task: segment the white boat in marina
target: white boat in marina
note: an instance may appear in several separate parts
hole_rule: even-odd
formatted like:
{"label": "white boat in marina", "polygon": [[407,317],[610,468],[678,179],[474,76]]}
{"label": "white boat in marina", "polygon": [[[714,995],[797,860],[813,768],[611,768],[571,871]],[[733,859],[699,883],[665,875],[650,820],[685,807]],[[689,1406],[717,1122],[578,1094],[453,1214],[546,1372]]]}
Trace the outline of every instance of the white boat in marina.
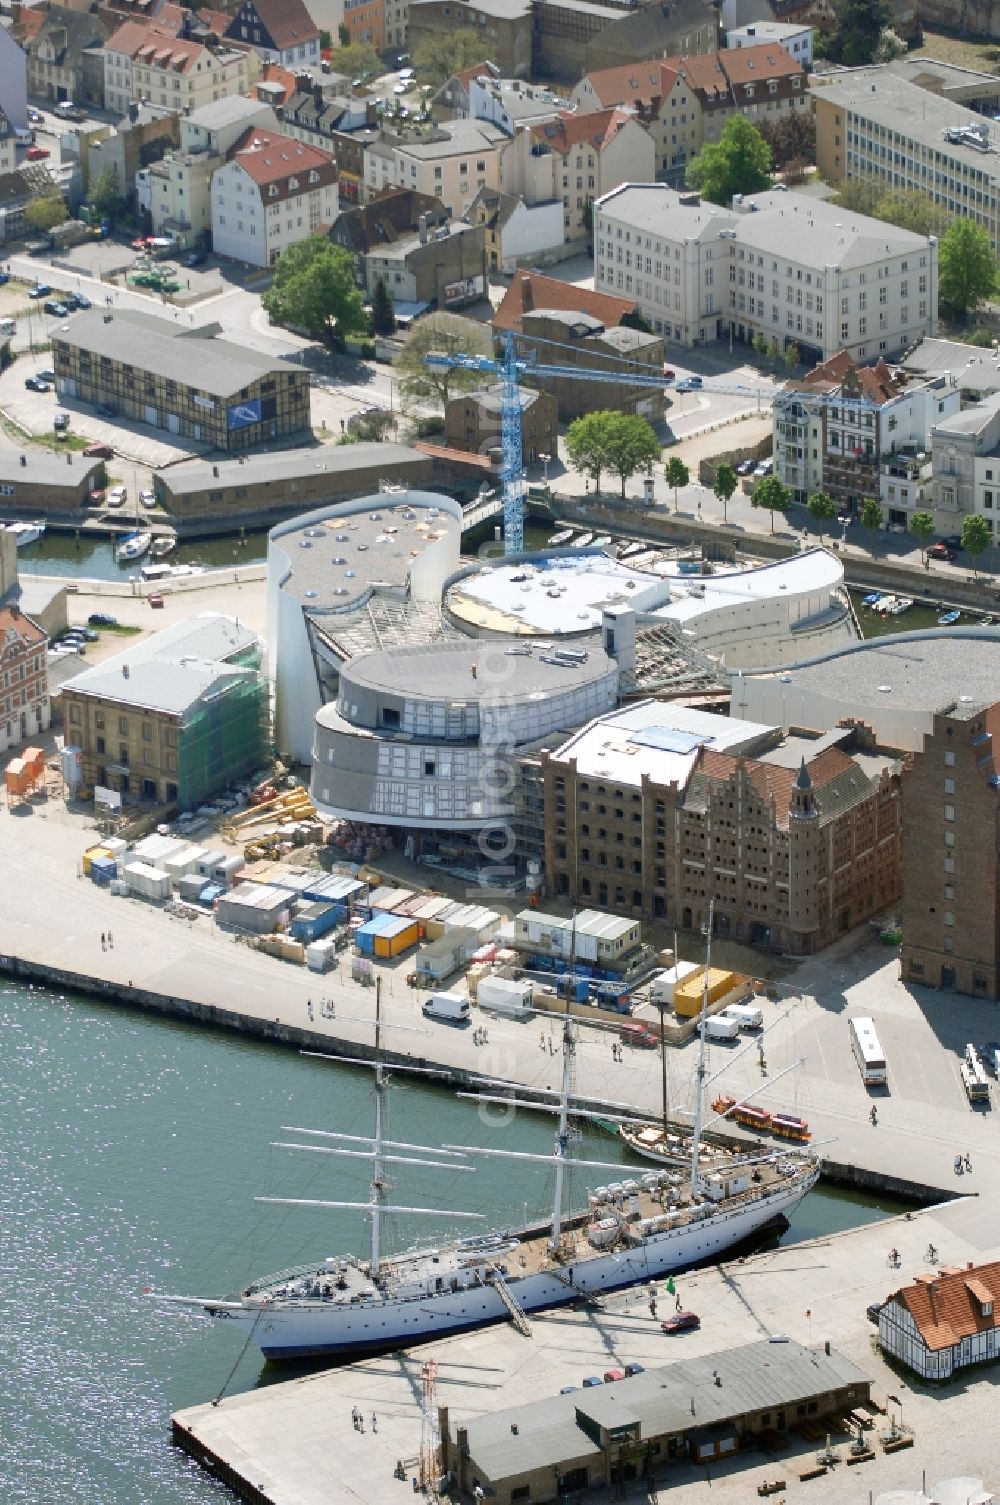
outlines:
{"label": "white boat in marina", "polygon": [[547,547],[554,548],[564,547],[568,545],[573,536],[573,529],[564,529],[552,535],[548,541]]}
{"label": "white boat in marina", "polygon": [[17,521],[6,525],[7,531],[15,536],[16,548],[20,549],[38,541],[43,536],[46,526],[44,522],[27,522]]}
{"label": "white boat in marina", "polygon": [[[693,1125],[685,1160],[630,1180],[624,1165],[570,1155],[570,1118],[593,1112],[571,1094],[578,1027],[571,1017],[563,1021],[561,1090],[539,1092],[542,1103],[492,1094],[505,1085],[485,1078],[475,1100],[555,1113],[556,1137],[551,1155],[450,1144],[435,1148],[386,1138],[384,1124],[389,1082],[381,1051],[380,1008],[377,995],[373,1071],[375,1103],[373,1132],[368,1136],[289,1126],[277,1148],[371,1160],[372,1176],[368,1202],[262,1197],[258,1201],[323,1209],[361,1208],[371,1219],[371,1248],[367,1258],[343,1251],[253,1282],[231,1299],[160,1297],[196,1309],[232,1326],[274,1360],[372,1353],[511,1320],[525,1331],[530,1314],[654,1280],[718,1256],[792,1212],[819,1179],[819,1161],[799,1147],[742,1157],[702,1145],[701,1106],[705,1076],[704,1006]],[[387,1213],[469,1219],[480,1214],[389,1203],[391,1166],[414,1164],[456,1173],[472,1171],[466,1161],[480,1155],[508,1160],[514,1174],[520,1161],[548,1164],[554,1172],[552,1215],[542,1225],[494,1232],[385,1256],[382,1247],[382,1220]],[[586,1209],[564,1211],[564,1178],[571,1167],[615,1172],[622,1179],[591,1191]],[[609,1102],[617,1122],[642,1123]]]}
{"label": "white boat in marina", "polygon": [[574,548],[583,548],[592,545],[594,534],[587,532],[582,534],[574,540],[571,546]]}
{"label": "white boat in marina", "polygon": [[136,560],[142,557],[150,550],[153,535],[149,532],[137,531],[128,534],[121,538],[116,548],[116,557],[119,562]]}
{"label": "white boat in marina", "polygon": [[605,547],[612,543],[611,535],[604,534],[594,537],[592,544],[593,547]]}
{"label": "white boat in marina", "polygon": [[902,614],[911,608],[914,603],[912,598],[897,597],[891,606],[887,608],[889,614],[894,616]]}
{"label": "white boat in marina", "polygon": [[173,553],[177,546],[177,537],[173,534],[168,534],[153,539],[150,551],[153,559],[162,559]]}

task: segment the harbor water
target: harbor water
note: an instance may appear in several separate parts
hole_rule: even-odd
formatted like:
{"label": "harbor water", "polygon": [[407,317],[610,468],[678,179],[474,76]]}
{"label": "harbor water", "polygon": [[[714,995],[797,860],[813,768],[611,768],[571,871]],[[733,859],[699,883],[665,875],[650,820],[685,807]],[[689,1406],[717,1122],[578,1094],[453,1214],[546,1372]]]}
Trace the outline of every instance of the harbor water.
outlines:
{"label": "harbor water", "polygon": [[[366,1162],[268,1148],[287,1124],[365,1134],[371,1122],[370,1073],[207,1030],[10,984],[0,984],[0,1091],[5,1108],[5,1153],[0,1159],[0,1210],[8,1358],[0,1373],[0,1413],[4,1418],[4,1498],[8,1505],[47,1505],[76,1498],[108,1505],[195,1505],[231,1497],[168,1444],[170,1411],[216,1396],[237,1364],[230,1391],[286,1378],[287,1371],[270,1368],[235,1334],[187,1310],[156,1305],[144,1288],[190,1295],[225,1295],[250,1279],[315,1257],[367,1247],[363,1214],[256,1205],[255,1195],[366,1199]],[[390,1135],[417,1143],[502,1144],[504,1148],[549,1152],[553,1127],[545,1116],[520,1112],[500,1129],[480,1116],[490,1110],[401,1075],[390,1098]],[[402,1199],[486,1213],[484,1228],[515,1225],[543,1210],[551,1193],[546,1168],[518,1163],[517,1175],[484,1157],[474,1175],[398,1166]],[[898,1207],[819,1189],[805,1200],[784,1240],[812,1237],[880,1218]],[[391,1244],[442,1239],[445,1224],[389,1229]],[[616,1141],[593,1128],[584,1147],[596,1159],[625,1162]],[[582,1202],[587,1184],[579,1182],[572,1201]]]}
{"label": "harbor water", "polygon": [[[102,580],[127,580],[130,575],[138,575],[142,561],[117,562],[114,541],[94,534],[72,533],[48,529],[39,541],[18,550],[18,563],[22,575],[62,576]],[[248,530],[243,535],[233,534],[181,542],[166,562],[174,564],[200,565],[212,569],[261,563],[267,556],[267,530]],[[123,512],[122,523],[130,521]]]}

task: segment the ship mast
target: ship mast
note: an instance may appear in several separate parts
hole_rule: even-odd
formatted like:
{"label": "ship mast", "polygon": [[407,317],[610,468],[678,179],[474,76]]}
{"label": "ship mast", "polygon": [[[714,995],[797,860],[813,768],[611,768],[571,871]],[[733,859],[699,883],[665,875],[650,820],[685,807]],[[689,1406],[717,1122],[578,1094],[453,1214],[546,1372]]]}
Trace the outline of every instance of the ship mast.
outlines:
{"label": "ship mast", "polygon": [[550,1247],[550,1251],[555,1254],[560,1244],[563,1207],[564,1179],[569,1138],[569,1107],[572,1066],[575,1044],[572,1025],[567,1011],[563,1031],[563,1063],[561,1087],[558,1107],[559,1111],[554,1149],[555,1179]]}
{"label": "ship mast", "polygon": [[704,1085],[706,1073],[705,1056],[705,1024],[707,1012],[710,977],[712,932],[714,923],[714,899],[710,901],[706,935],[706,954],[701,1007],[699,1017],[699,1052],[695,1078],[695,1089],[691,1157],[690,1186],[692,1198],[700,1192],[700,1176],[699,1165],[703,1112]]}
{"label": "ship mast", "polygon": [[381,1045],[381,975],[376,975],[374,1039],[375,1065],[375,1120],[373,1146],[373,1166],[371,1184],[371,1243],[370,1272],[373,1283],[378,1283],[380,1264],[380,1251],[381,1215],[385,1189],[385,1175],[383,1129],[383,1102],[385,1087]]}

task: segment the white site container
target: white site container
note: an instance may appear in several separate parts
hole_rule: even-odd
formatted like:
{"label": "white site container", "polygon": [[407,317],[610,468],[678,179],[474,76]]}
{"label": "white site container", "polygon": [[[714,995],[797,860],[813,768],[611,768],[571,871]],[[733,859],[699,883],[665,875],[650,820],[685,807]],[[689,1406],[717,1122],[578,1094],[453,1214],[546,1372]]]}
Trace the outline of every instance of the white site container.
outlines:
{"label": "white site container", "polygon": [[479,1006],[496,1012],[517,1015],[525,1015],[532,1009],[533,987],[530,981],[520,981],[494,976],[484,976],[478,981],[477,992],[477,1002]]}
{"label": "white site container", "polygon": [[172,883],[169,875],[162,870],[144,862],[134,862],[125,867],[123,876],[131,894],[151,900],[170,899],[172,892]]}
{"label": "white site container", "polygon": [[324,973],[333,967],[336,957],[336,943],[329,939],[320,939],[307,945],[305,949],[305,958],[307,969],[319,973]]}
{"label": "white site container", "polygon": [[678,961],[675,965],[656,975],[650,983],[649,995],[652,1002],[663,1003],[673,1006],[675,989],[689,977],[700,970],[699,965],[693,962]]}
{"label": "white site container", "polygon": [[721,1013],[719,1017],[727,1017],[736,1021],[741,1029],[752,1030],[762,1029],[764,1023],[763,1012],[758,1006],[742,1003],[728,1005]]}

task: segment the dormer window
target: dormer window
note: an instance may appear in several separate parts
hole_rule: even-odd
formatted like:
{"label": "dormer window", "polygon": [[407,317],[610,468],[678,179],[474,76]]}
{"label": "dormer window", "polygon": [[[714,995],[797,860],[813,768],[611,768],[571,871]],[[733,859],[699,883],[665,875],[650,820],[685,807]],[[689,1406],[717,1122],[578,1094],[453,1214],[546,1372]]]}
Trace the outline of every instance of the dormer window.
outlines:
{"label": "dormer window", "polygon": [[269,197],[277,197],[278,193],[278,187],[274,184],[270,184],[268,191]]}
{"label": "dormer window", "polygon": [[294,177],[289,177],[289,189],[292,191],[297,191],[300,185],[298,179]]}
{"label": "dormer window", "polygon": [[309,183],[314,184],[319,181],[319,173],[314,169],[310,170],[308,179]]}

